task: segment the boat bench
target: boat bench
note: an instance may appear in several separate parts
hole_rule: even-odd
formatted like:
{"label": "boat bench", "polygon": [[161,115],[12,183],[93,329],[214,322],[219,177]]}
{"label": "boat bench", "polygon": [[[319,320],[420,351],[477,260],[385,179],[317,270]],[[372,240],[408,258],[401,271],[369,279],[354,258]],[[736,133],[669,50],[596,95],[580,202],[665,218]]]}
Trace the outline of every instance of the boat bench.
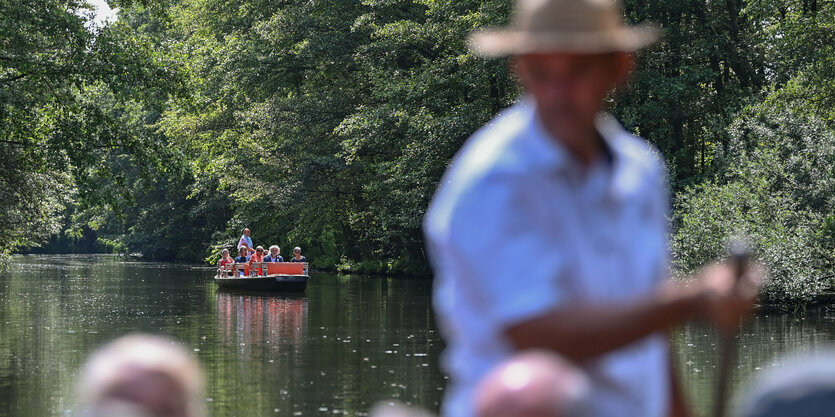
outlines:
{"label": "boat bench", "polygon": [[306,275],[308,268],[308,263],[272,262],[254,262],[250,263],[237,263],[233,265],[225,265],[219,272],[228,276],[241,275],[246,276],[250,276],[251,271],[255,270],[257,275]]}

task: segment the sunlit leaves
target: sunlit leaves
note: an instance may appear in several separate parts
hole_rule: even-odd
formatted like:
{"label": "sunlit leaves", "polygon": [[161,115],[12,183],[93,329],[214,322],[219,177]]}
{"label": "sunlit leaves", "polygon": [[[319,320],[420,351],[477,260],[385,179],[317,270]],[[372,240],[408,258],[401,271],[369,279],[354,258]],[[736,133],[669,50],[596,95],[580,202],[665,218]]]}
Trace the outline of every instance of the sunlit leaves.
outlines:
{"label": "sunlit leaves", "polygon": [[780,301],[805,301],[830,287],[835,260],[833,254],[831,217],[835,209],[835,131],[828,128],[818,119],[807,114],[805,109],[794,108],[778,100],[742,112],[728,130],[730,144],[728,151],[719,155],[720,175],[714,180],[687,190],[680,195],[677,207],[678,230],[675,237],[674,250],[678,266],[687,273],[721,256],[726,238],[742,231],[752,238],[758,258],[772,270],[772,278],[765,287],[767,297]]}

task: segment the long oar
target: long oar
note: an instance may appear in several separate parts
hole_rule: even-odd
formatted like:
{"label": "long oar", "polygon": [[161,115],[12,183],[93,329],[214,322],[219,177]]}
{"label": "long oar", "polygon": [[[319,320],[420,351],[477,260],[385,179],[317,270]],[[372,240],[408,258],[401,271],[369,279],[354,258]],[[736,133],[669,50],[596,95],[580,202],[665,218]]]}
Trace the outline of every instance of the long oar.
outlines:
{"label": "long oar", "polygon": [[[730,369],[734,366],[736,357],[736,345],[735,332],[728,330],[723,330],[721,333],[720,360],[718,372],[718,379],[716,399],[714,410],[715,417],[724,417],[727,403],[728,377]],[[735,285],[739,285],[739,282],[746,271],[748,260],[750,256],[750,250],[746,244],[740,240],[733,240],[729,246],[730,258],[736,279]]]}

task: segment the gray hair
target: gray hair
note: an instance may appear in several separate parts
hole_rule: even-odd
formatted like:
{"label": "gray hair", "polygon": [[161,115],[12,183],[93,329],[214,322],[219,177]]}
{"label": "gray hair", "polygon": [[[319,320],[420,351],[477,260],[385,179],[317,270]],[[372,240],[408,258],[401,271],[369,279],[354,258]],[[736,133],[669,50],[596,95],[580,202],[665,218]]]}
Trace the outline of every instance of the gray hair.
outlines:
{"label": "gray hair", "polygon": [[271,245],[269,249],[271,252],[273,248],[277,249],[280,253],[280,247],[277,245],[272,245],[272,247]]}

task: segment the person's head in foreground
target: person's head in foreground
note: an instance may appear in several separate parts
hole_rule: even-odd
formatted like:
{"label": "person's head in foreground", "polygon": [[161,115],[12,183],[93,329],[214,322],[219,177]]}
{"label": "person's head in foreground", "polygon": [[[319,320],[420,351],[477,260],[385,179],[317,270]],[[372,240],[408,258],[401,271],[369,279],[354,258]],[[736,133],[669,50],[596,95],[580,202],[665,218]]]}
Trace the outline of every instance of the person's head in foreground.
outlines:
{"label": "person's head in foreground", "polygon": [[533,350],[518,354],[500,365],[489,373],[477,387],[475,397],[475,411],[477,417],[580,417],[586,415],[590,399],[590,384],[584,373],[566,360],[555,353],[541,350]]}
{"label": "person's head in foreground", "polygon": [[773,369],[758,381],[754,383],[753,389],[741,402],[738,417],[810,417],[835,416],[835,351],[830,350],[820,353],[788,359],[782,367]]}
{"label": "person's head in foreground", "polygon": [[632,52],[649,45],[657,39],[657,31],[649,26],[628,27],[624,23],[619,2],[612,0],[518,0],[510,28],[478,32],[471,37],[470,44],[475,53],[488,57],[513,56],[519,80],[527,92],[534,98],[541,121],[547,131],[562,141],[572,150],[584,156],[588,153],[586,142],[593,133],[594,119],[603,106],[603,101],[613,88],[625,84],[633,64]]}
{"label": "person's head in foreground", "polygon": [[204,402],[204,377],[198,362],[186,351],[172,340],[167,338],[142,334],[135,334],[122,337],[106,345],[94,353],[84,369],[81,389],[82,400],[87,410],[86,417],[206,417]]}

